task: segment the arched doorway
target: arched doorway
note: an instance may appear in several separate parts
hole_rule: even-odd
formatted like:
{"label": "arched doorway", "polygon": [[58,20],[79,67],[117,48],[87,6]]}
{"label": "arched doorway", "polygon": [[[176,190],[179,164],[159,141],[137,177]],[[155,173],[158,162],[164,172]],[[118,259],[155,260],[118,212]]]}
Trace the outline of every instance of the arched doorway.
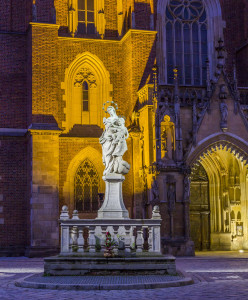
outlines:
{"label": "arched doorway", "polygon": [[196,250],[233,250],[248,249],[247,234],[247,215],[248,201],[247,195],[248,187],[247,182],[248,176],[246,164],[243,162],[239,152],[230,146],[220,144],[209,147],[192,166],[191,183],[191,200],[190,209],[191,237],[195,244]]}

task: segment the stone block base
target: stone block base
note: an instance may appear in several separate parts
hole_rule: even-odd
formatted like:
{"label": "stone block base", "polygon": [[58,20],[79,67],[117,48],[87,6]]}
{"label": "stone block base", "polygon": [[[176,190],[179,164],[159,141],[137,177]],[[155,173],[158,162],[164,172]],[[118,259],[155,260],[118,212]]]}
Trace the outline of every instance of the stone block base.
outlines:
{"label": "stone block base", "polygon": [[149,256],[145,257],[131,257],[119,258],[117,257],[113,258],[95,257],[97,256],[89,257],[63,257],[59,256],[44,258],[44,275],[52,275],[56,276],[61,275],[72,275],[70,276],[79,275],[126,275],[133,274],[137,275],[141,274],[145,275],[158,274],[162,275],[165,274],[176,275],[176,271],[175,258],[171,256],[162,256],[153,257]]}
{"label": "stone block base", "polygon": [[210,237],[211,239],[211,250],[214,251],[226,251],[235,250],[231,248],[232,244],[231,239],[231,233],[211,233]]}
{"label": "stone block base", "polygon": [[30,246],[32,247],[28,247],[25,252],[25,256],[30,257],[28,258],[39,257],[43,257],[48,256],[55,255],[59,253],[59,248],[53,247],[34,247]]}
{"label": "stone block base", "polygon": [[162,247],[162,251],[165,255],[166,254],[177,256],[195,256],[195,251],[194,242],[190,240],[187,241],[178,239],[168,239],[162,238],[161,241]]}
{"label": "stone block base", "polygon": [[13,246],[11,247],[1,247],[0,252],[0,257],[11,257],[24,256],[25,254],[25,247],[23,246]]}

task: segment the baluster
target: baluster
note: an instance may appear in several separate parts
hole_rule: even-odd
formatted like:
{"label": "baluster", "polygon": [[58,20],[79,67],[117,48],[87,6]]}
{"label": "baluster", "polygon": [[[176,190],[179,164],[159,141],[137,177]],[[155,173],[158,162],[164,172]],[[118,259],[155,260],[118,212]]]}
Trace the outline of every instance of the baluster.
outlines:
{"label": "baluster", "polygon": [[127,252],[131,252],[130,245],[131,247],[131,243],[130,232],[131,226],[124,226],[125,228],[125,251]]}
{"label": "baluster", "polygon": [[71,226],[69,228],[69,252],[72,252],[72,230],[73,230]]}
{"label": "baluster", "polygon": [[130,233],[131,244],[129,245],[131,245],[131,249],[134,250],[135,250],[135,237],[133,233],[134,229],[134,226],[131,226]]}
{"label": "baluster", "polygon": [[89,252],[94,253],[96,251],[95,248],[96,239],[95,238],[95,226],[89,226]]}
{"label": "baluster", "polygon": [[113,226],[113,238],[116,243],[116,246],[115,244],[113,251],[114,249],[114,254],[117,254],[118,252],[118,236],[117,238],[119,226],[117,225],[118,226]]}
{"label": "baluster", "polygon": [[101,232],[102,230],[101,239],[101,252],[104,252],[105,251],[105,247],[106,235],[107,226],[101,226]]}
{"label": "baluster", "polygon": [[83,231],[83,227],[80,227],[78,233],[79,231],[78,238],[78,252],[79,252],[83,253],[84,251],[84,242]]}
{"label": "baluster", "polygon": [[136,241],[137,249],[136,251],[139,252],[143,252],[144,239],[143,236],[143,228],[142,226],[138,226],[137,229],[137,237]]}
{"label": "baluster", "polygon": [[72,252],[77,252],[78,248],[78,228],[77,226],[73,226],[71,232],[71,248]]}
{"label": "baluster", "polygon": [[149,230],[148,245],[148,250],[149,252],[153,252],[154,251],[154,247],[153,234],[153,226],[151,226],[150,228],[149,226]]}
{"label": "baluster", "polygon": [[96,226],[95,231],[96,246],[96,250],[100,251],[102,250],[101,245],[102,233],[101,226]]}

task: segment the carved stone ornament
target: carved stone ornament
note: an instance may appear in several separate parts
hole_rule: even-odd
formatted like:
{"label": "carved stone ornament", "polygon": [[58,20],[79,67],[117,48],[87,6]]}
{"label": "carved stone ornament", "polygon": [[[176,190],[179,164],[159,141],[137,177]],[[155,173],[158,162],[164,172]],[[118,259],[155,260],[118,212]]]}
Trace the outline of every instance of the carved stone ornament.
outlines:
{"label": "carved stone ornament", "polygon": [[151,188],[151,201],[154,206],[156,204],[159,203],[159,190],[158,181],[154,178],[153,177],[153,182]]}
{"label": "carved stone ornament", "polygon": [[224,133],[227,129],[227,125],[228,113],[228,107],[224,100],[221,100],[220,105],[220,109],[221,119],[220,126],[223,132],[224,130]]}
{"label": "carved stone ornament", "polygon": [[87,68],[82,68],[77,74],[75,77],[74,86],[77,87],[81,87],[84,81],[87,81],[89,85],[89,87],[94,88],[97,86],[96,83],[96,79],[94,74]]}

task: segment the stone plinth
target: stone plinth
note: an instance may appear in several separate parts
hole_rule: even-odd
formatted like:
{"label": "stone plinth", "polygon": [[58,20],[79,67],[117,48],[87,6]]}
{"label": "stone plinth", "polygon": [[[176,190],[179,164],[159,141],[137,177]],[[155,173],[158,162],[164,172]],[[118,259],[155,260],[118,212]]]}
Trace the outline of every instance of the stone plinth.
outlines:
{"label": "stone plinth", "polygon": [[103,257],[86,256],[82,257],[62,257],[58,256],[45,258],[44,261],[44,274],[47,275],[57,276],[60,275],[99,275],[136,274],[134,275],[143,274],[150,274],[148,275],[156,274],[163,275],[165,274],[176,275],[175,257],[171,256],[165,256],[159,255],[155,256],[151,255],[147,255],[147,257],[142,256],[138,257],[122,258],[117,257],[115,258],[107,259]]}
{"label": "stone plinth", "polygon": [[98,219],[129,219],[129,214],[126,208],[125,207],[123,200],[122,191],[122,183],[125,179],[124,175],[118,174],[109,174],[105,176],[103,176],[103,180],[104,180],[106,185],[105,196],[104,202],[102,206],[98,211]]}

